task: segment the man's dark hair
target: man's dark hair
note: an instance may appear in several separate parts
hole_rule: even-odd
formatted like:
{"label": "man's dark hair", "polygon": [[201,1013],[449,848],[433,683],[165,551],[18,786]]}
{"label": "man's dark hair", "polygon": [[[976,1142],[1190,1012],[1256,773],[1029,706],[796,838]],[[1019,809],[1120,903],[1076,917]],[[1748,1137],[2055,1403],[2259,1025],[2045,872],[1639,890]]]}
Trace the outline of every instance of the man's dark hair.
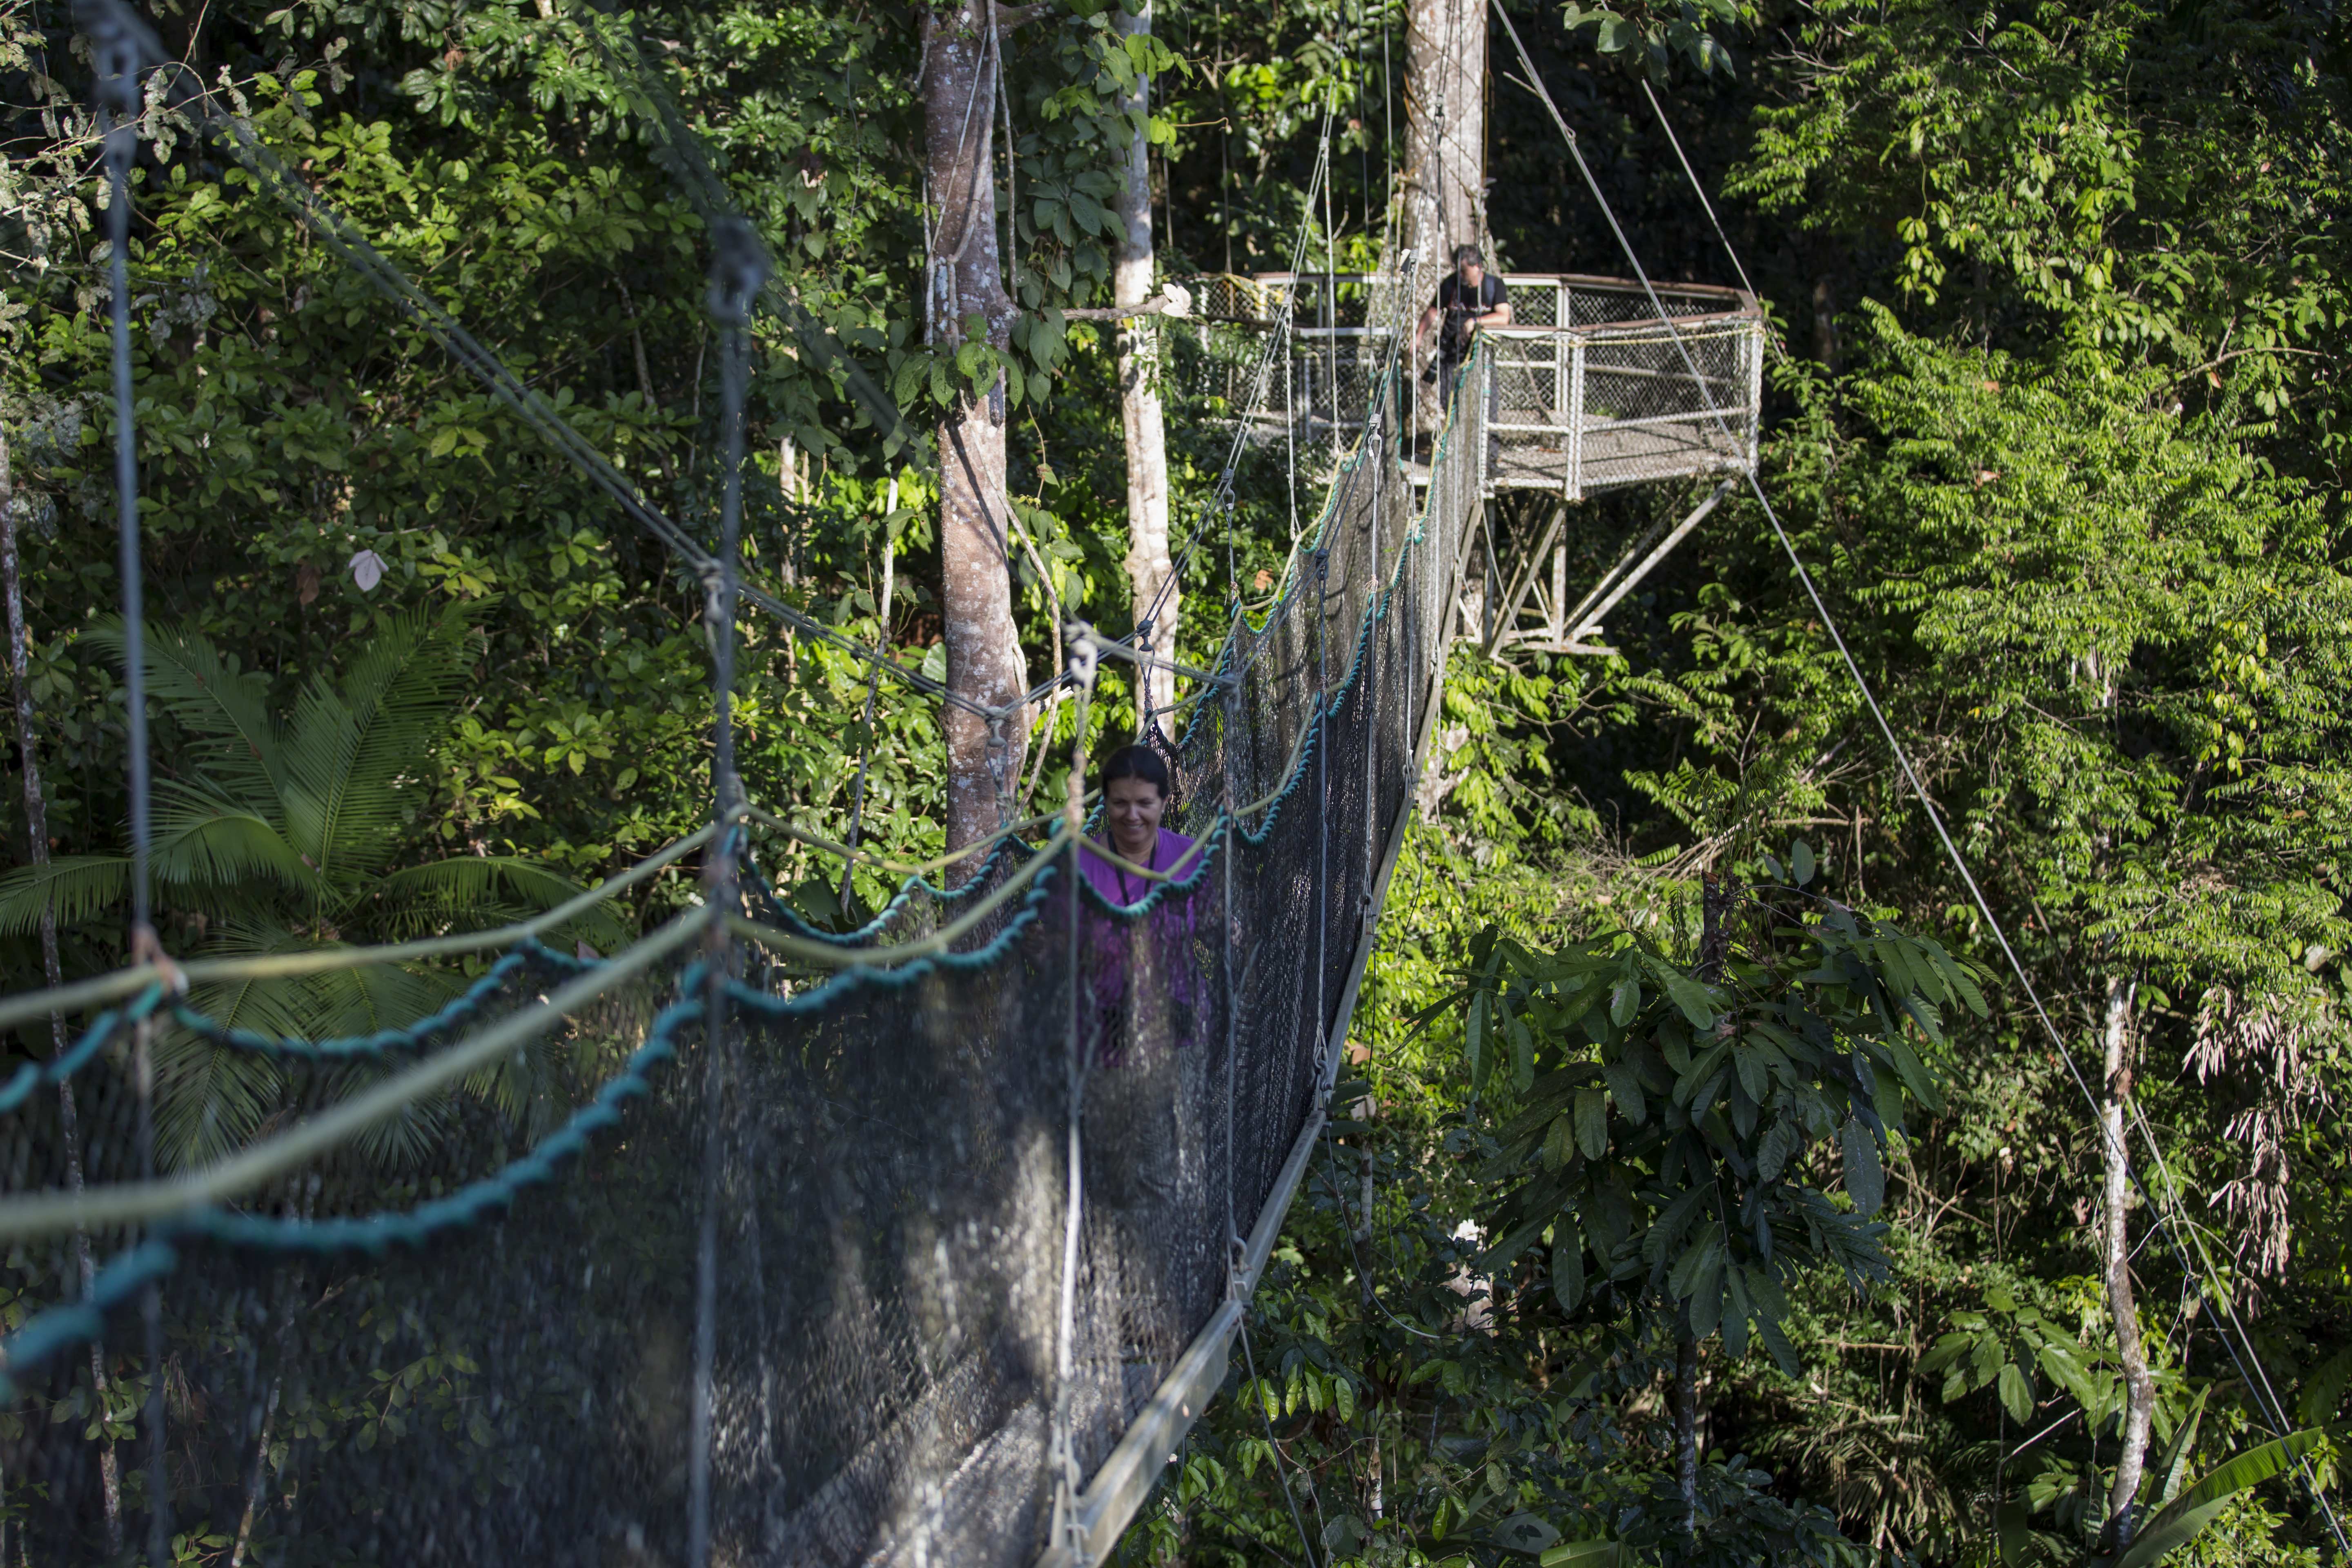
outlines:
{"label": "man's dark hair", "polygon": [[1139,743],[1127,745],[1113,752],[1102,767],[1098,784],[1106,792],[1110,784],[1122,778],[1137,778],[1154,784],[1163,800],[1172,797],[1173,792],[1170,773],[1163,758],[1152,747]]}
{"label": "man's dark hair", "polygon": [[1456,247],[1454,254],[1454,266],[1458,267],[1474,264],[1484,267],[1483,254],[1475,245],[1465,244]]}

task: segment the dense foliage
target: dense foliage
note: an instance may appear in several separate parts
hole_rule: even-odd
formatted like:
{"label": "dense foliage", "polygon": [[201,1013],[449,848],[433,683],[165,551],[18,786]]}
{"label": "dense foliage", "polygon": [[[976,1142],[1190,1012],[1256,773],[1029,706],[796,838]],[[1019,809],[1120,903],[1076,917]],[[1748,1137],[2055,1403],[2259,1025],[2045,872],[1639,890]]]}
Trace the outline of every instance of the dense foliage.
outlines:
{"label": "dense foliage", "polygon": [[[1757,506],[1731,502],[1616,615],[1608,660],[1456,657],[1426,800],[1366,989],[1354,1078],[1252,1315],[1247,1359],[1122,1550],[1130,1562],[2074,1563],[2106,1545],[2122,1384],[2098,1257],[2101,1147],[2084,1100]],[[2092,1075],[2119,998],[2132,1064],[2124,1093],[2162,1147],[2192,1246],[2134,1202],[2139,1312],[2157,1388],[2150,1510],[2278,1426],[2216,1325],[2240,1320],[2291,1425],[2326,1427],[2352,1380],[2352,35],[2339,7],[2231,0],[1551,6],[1511,10],[1656,275],[1730,281],[1725,256],[1651,114],[1649,79],[1780,330],[1764,484],[2054,1027]],[[698,826],[708,807],[708,657],[700,586],[278,205],[184,114],[159,102],[134,184],[131,298],[152,617],[187,681],[157,690],[157,755],[183,855],[162,883],[176,952],[286,945],[456,929],[549,900]],[[198,79],[664,507],[703,536],[714,527],[717,370],[703,305],[708,219],[664,153],[627,27],[593,6],[310,0],[287,7],[165,3],[155,22]],[[1111,100],[1140,68],[1156,72],[1156,206],[1164,271],[1286,266],[1303,219],[1313,250],[1361,263],[1378,244],[1403,140],[1402,9],[1352,0],[1242,8],[1183,0],[1123,47],[1097,0],[1064,0],[1018,33],[1008,58],[1015,559],[1031,668],[1044,668],[1055,607],[1124,630],[1117,388],[1100,331],[1123,128]],[[754,352],[749,548],[761,580],[845,633],[936,668],[939,566],[920,451],[885,439],[844,375],[850,358],[913,412],[992,380],[984,343],[922,349],[928,231],[910,13],[893,5],[653,5],[635,32],[819,339],[770,315]],[[20,790],[6,790],[17,870],[0,900],[11,989],[42,973],[30,890],[55,885],[70,976],[118,962],[124,751],[114,605],[106,282],[87,69],[58,6],[0,4],[0,385],[54,870],[26,870]],[[838,831],[864,773],[863,832],[908,854],[939,843],[940,739],[933,713],[839,653],[750,621],[739,693],[751,789],[765,805]],[[1495,249],[1512,268],[1623,270],[1498,37],[1488,162]],[[2314,1489],[2336,1486],[2333,1447],[2252,1489],[2224,1489],[2179,1562],[2305,1564],[2336,1560]],[[1291,534],[1280,463],[1244,458],[1229,568],[1221,534],[1194,556],[1182,650],[1214,645],[1228,569],[1246,607],[1272,588]],[[1171,471],[1181,552],[1226,455],[1221,384],[1182,328],[1171,379]],[[366,816],[341,827],[297,819],[288,785],[420,658],[394,712],[402,762],[347,745],[333,764],[365,785]],[[271,1085],[201,1083],[200,1054],[169,1133],[187,1158],[232,1146],[269,1112]],[[457,976],[421,972],[394,998],[264,998],[271,1018],[339,1025],[372,1006],[423,1009]],[[1597,573],[1670,493],[1580,508],[1570,542]],[[123,1351],[68,1414],[126,1438],[146,1373]],[[806,911],[837,913],[835,868],[780,844],[770,866]],[[1332,232],[1302,189],[1331,110]],[[683,877],[612,917],[635,923],[688,896]],[[1712,927],[1699,879],[1753,891]],[[1034,787],[1056,799],[1068,709]],[[1699,1462],[1686,1492],[1674,1450],[1681,1415]],[[277,762],[236,753],[231,731],[266,736]]]}

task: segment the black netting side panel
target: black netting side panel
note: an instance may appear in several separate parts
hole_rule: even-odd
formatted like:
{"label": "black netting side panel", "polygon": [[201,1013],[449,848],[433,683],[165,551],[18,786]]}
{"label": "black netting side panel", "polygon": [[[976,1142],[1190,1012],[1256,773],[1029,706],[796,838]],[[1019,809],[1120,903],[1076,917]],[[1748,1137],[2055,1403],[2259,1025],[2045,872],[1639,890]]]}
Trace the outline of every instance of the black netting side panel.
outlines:
{"label": "black netting side panel", "polygon": [[[1454,615],[1450,585],[1481,498],[1483,354],[1418,497],[1397,459],[1394,410],[1377,404],[1275,611],[1223,651],[1233,685],[1199,701],[1175,745],[1181,823],[1209,851],[1184,881],[1119,910],[1029,847],[1009,847],[950,892],[916,887],[845,948],[931,934],[1004,893],[941,957],[857,973],[736,943],[724,1027],[709,1033],[689,1005],[710,988],[674,964],[629,984],[325,1162],[241,1197],[236,1213],[185,1235],[161,1293],[174,1525],[252,1564],[471,1568],[488,1563],[648,1568],[688,1558],[698,1392],[709,1409],[707,1525],[714,1563],[1024,1565],[1050,1542],[1057,1501],[1091,1477],[1230,1290],[1236,1245],[1261,1219],[1323,1087],[1384,857],[1411,803],[1415,750]],[[16,1418],[0,1422],[0,1477],[20,1555],[43,1565],[110,1561],[96,1377],[106,1377],[126,1551],[142,1538],[146,1497],[136,1409],[149,1373],[136,1302],[112,1314],[96,1363],[79,1348],[31,1373]],[[283,1060],[170,1034],[172,1072],[232,1076],[267,1100],[260,1134],[292,1124],[416,1059],[416,1052]],[[120,1046],[73,1079],[81,1176],[93,1186],[137,1178],[137,1100]],[[63,1101],[50,1086],[0,1118],[0,1171],[16,1193],[69,1184]],[[446,1051],[589,969],[589,961],[541,951],[499,973],[422,1052]],[[603,1095],[619,1112],[497,1205],[422,1235],[417,1218],[530,1155]],[[71,1237],[18,1246],[0,1266],[0,1286],[34,1310],[79,1294],[79,1248]],[[363,1247],[321,1226],[384,1212]],[[87,1238],[100,1265],[138,1239],[111,1232]],[[774,925],[793,923],[751,886],[746,910]],[[712,1237],[716,1289],[699,1289],[704,1226]]]}

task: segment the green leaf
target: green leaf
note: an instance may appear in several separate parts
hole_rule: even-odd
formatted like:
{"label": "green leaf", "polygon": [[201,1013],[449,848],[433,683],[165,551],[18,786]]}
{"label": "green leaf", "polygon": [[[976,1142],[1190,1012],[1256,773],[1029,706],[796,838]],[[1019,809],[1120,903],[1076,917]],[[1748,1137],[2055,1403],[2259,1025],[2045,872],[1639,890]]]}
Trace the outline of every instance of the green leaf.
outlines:
{"label": "green leaf", "polygon": [[1573,1312],[1581,1303],[1587,1286],[1582,1240],[1573,1226],[1563,1224],[1557,1232],[1551,1264],[1551,1279],[1555,1297],[1563,1311]]}
{"label": "green leaf", "polygon": [[1482,989],[1473,994],[1465,1027],[1465,1039],[1471,1083],[1474,1089],[1483,1084],[1487,1075],[1486,1046],[1488,1016],[1493,994]]}
{"label": "green leaf", "polygon": [[1784,1117],[1775,1120],[1766,1131],[1759,1147],[1758,1161],[1759,1180],[1768,1184],[1775,1181],[1800,1143],[1800,1134],[1788,1119]]}
{"label": "green leaf", "polygon": [[1715,1028],[1717,1016],[1707,987],[1671,970],[1664,973],[1664,982],[1670,996],[1695,1030],[1706,1031]]}
{"label": "green leaf", "polygon": [[2011,1419],[2022,1424],[2031,1419],[2035,1405],[2032,1389],[2021,1368],[2012,1361],[2000,1366],[1997,1380],[1997,1394]]}
{"label": "green leaf", "polygon": [[1629,1568],[1631,1560],[1622,1542],[1605,1541],[1559,1543],[1545,1551],[1538,1559],[1541,1568]]}
{"label": "green leaf", "polygon": [[2154,1468],[2158,1484],[2157,1501],[2168,1504],[2178,1494],[2186,1478],[2186,1467],[2193,1456],[2196,1437],[2211,1384],[2200,1389],[2189,1411],[2179,1424]]}
{"label": "green leaf", "polygon": [[1885,1174],[1876,1141],[1858,1118],[1849,1118],[1841,1130],[1846,1189],[1853,1200],[1857,1213],[1865,1216],[1875,1214],[1884,1205]]}
{"label": "green leaf", "polygon": [[1534,1076],[1534,1044],[1531,1033],[1524,1018],[1518,1013],[1513,1012],[1507,1016],[1507,1028],[1512,1049],[1514,1088],[1522,1094],[1532,1086]]}
{"label": "green leaf", "polygon": [[1621,1060],[1603,1064],[1602,1072],[1610,1092],[1619,1110],[1632,1124],[1638,1126],[1645,1121],[1647,1112],[1646,1100],[1634,1069],[1630,1063]]}
{"label": "green leaf", "polygon": [[1596,47],[1601,53],[1611,54],[1622,52],[1633,47],[1639,39],[1638,31],[1628,18],[1607,14],[1601,21],[1596,38]]}
{"label": "green leaf", "polygon": [[2326,1430],[2309,1427],[2238,1455],[2201,1479],[2150,1521],[2112,1568],[2153,1568],[2166,1554],[2195,1539],[2221,1515],[2231,1497],[2284,1471],[2326,1439]]}
{"label": "green leaf", "polygon": [[1588,1159],[1600,1160],[1608,1150],[1607,1113],[1608,1102],[1606,1091],[1599,1089],[1585,1089],[1578,1091],[1575,1101],[1574,1117],[1578,1144]]}
{"label": "green leaf", "polygon": [[1612,1022],[1621,1028],[1627,1026],[1639,1011],[1643,999],[1638,978],[1629,973],[1619,980],[1611,991],[1609,1015]]}
{"label": "green leaf", "polygon": [[2315,1369],[2305,1379],[2299,1403],[2299,1414],[2305,1425],[2314,1426],[2324,1425],[2332,1417],[2342,1400],[2347,1384],[2352,1382],[2352,1345],[2347,1345]]}
{"label": "green leaf", "polygon": [[1810,882],[1815,873],[1816,866],[1813,852],[1805,841],[1799,839],[1794,842],[1791,848],[1790,867],[1795,885],[1801,887]]}

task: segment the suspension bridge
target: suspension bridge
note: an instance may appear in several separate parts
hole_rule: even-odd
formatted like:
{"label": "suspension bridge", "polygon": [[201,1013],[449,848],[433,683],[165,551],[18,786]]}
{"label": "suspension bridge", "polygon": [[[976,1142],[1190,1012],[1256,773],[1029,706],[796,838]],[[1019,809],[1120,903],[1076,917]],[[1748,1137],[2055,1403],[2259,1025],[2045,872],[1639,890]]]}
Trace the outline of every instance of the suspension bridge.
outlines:
{"label": "suspension bridge", "polygon": [[[0,1002],[0,1026],[52,1025],[61,1048],[0,1085],[1,1226],[20,1317],[1,1348],[8,1402],[47,1400],[59,1419],[0,1418],[0,1460],[23,1561],[108,1561],[100,1496],[122,1491],[161,1563],[177,1530],[205,1531],[215,1561],[281,1563],[1081,1564],[1105,1557],[1217,1390],[1333,1098],[1357,997],[1427,755],[1449,647],[1593,651],[1603,616],[1757,465],[1764,323],[1752,294],[1634,279],[1513,275],[1514,325],[1481,335],[1439,420],[1423,409],[1404,347],[1438,268],[1406,254],[1378,274],[1274,273],[1204,289],[1204,316],[1245,344],[1223,355],[1239,431],[1328,475],[1264,616],[1240,614],[1172,716],[1177,826],[1204,850],[1131,908],[1106,904],[1075,870],[1082,799],[942,862],[906,867],[828,840],[761,806],[731,753],[733,617],[746,605],[938,701],[954,694],[742,580],[735,477],[711,548],[670,517],[200,91],[174,100],[276,198],[677,556],[709,594],[717,792],[709,826],[548,915],[505,930],[374,948],[174,962],[152,942],[142,864],[133,879],[137,963],[115,973]],[[121,11],[98,6],[91,27],[107,128],[134,839],[144,857],[148,813],[125,246],[133,120],[151,58]],[[362,1037],[309,1040],[229,1027],[194,1005],[199,988],[340,969],[464,963],[477,978],[437,1013]],[[292,1110],[233,1155],[172,1176],[155,1171],[153,1047],[172,1029],[281,1074]],[[740,476],[747,324],[763,308],[824,352],[654,86],[683,184],[707,205],[731,476]],[[1610,488],[1722,479],[1570,603],[1564,509]],[[793,840],[906,877],[892,905],[848,935],[807,925],[764,882],[761,853]],[[608,958],[545,941],[599,902],[691,869],[692,906]],[[352,1152],[401,1121],[430,1122],[440,1157],[425,1175],[392,1184]],[[1089,703],[1101,659],[1155,657],[1074,623],[1055,687]],[[140,1348],[144,1371],[102,1411],[79,1404],[105,1339]],[[1554,509],[1505,556],[1482,523],[1495,496],[1516,490]],[[527,1100],[487,1091],[524,1061],[540,1065]],[[851,387],[887,430],[898,411],[854,374]]]}

